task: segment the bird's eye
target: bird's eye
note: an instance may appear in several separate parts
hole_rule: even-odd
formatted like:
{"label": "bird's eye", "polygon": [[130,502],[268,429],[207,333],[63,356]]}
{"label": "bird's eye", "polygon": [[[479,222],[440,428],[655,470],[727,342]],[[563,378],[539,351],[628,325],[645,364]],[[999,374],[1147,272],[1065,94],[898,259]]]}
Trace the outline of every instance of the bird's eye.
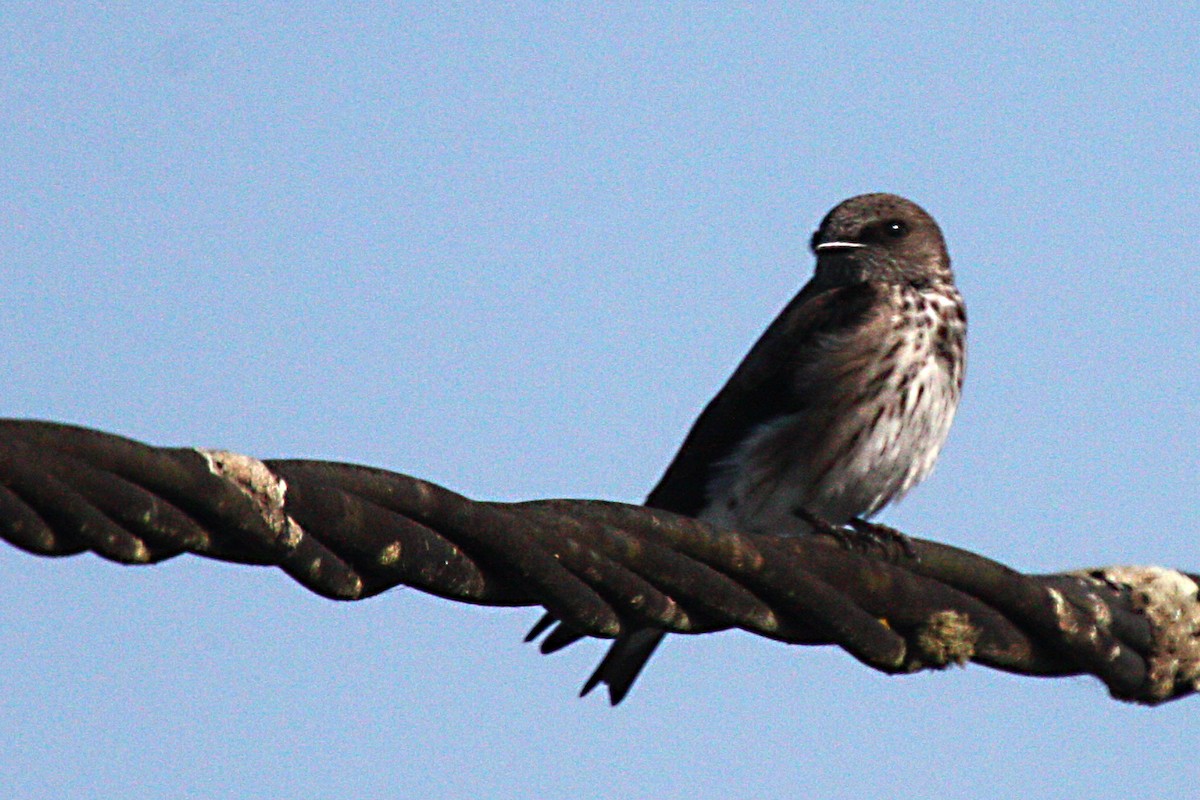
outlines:
{"label": "bird's eye", "polygon": [[883,223],[883,234],[889,238],[897,239],[905,237],[909,231],[908,224],[901,220],[893,220]]}

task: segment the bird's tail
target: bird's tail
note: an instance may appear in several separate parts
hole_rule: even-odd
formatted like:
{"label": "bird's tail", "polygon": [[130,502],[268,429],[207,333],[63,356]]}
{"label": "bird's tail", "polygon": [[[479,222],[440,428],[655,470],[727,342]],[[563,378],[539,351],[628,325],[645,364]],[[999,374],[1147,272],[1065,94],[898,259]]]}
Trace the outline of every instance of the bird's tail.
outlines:
{"label": "bird's tail", "polygon": [[607,684],[611,704],[615,706],[624,698],[665,634],[662,630],[655,628],[641,628],[619,638],[613,644],[606,655],[581,690],[580,697],[585,696],[600,683]]}

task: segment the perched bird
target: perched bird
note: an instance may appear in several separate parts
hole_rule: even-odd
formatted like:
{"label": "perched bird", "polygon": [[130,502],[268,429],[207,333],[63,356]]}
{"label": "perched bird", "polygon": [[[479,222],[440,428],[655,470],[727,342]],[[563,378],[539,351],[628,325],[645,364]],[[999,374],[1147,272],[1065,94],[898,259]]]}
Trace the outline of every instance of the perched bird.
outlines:
{"label": "perched bird", "polygon": [[[944,239],[934,219],[917,205],[896,195],[877,193],[849,198],[828,213],[810,241],[817,260],[814,275],[761,337],[720,392],[705,408],[645,505],[690,516],[746,533],[786,536],[810,533],[813,518],[838,526],[867,517],[902,496],[930,473],[946,438],[959,401],[965,366],[966,309],[954,283]],[[581,692],[606,682],[613,705],[623,698],[665,633],[645,627],[619,637]]]}

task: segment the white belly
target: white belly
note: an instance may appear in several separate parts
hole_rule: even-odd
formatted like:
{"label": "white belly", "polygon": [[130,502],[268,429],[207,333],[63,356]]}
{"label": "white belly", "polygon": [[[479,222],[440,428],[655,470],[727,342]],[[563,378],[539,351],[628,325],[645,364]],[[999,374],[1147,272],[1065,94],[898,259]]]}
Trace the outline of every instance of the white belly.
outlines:
{"label": "white belly", "polygon": [[[878,353],[895,352],[894,361],[868,361],[857,380],[848,380],[844,391],[832,391],[829,407],[787,416],[759,428],[733,455],[710,486],[710,501],[699,516],[709,522],[747,532],[795,536],[810,531],[796,513],[799,508],[837,525],[856,517],[869,517],[885,505],[899,499],[931,472],[950,429],[959,398],[961,375],[938,356],[932,334],[935,325],[894,332],[878,344]],[[861,389],[876,378],[877,388],[866,393],[870,400],[862,400]],[[883,380],[886,363],[901,364]]]}

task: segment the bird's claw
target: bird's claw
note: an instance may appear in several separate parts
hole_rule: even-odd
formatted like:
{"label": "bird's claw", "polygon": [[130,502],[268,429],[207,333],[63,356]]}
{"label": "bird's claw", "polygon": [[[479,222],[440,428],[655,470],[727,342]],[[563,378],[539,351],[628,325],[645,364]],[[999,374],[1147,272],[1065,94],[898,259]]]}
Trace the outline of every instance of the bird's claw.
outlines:
{"label": "bird's claw", "polygon": [[897,547],[904,557],[911,560],[919,560],[919,556],[914,547],[912,539],[902,532],[889,526],[857,518],[853,518],[849,523],[850,527],[856,534],[887,552],[889,546]]}
{"label": "bird's claw", "polygon": [[814,532],[832,537],[848,550],[866,553],[877,551],[880,555],[897,561],[899,555],[912,560],[919,559],[910,537],[900,531],[885,525],[874,523],[858,518],[853,518],[847,526],[836,525],[803,509],[794,511],[798,517],[811,526]]}

